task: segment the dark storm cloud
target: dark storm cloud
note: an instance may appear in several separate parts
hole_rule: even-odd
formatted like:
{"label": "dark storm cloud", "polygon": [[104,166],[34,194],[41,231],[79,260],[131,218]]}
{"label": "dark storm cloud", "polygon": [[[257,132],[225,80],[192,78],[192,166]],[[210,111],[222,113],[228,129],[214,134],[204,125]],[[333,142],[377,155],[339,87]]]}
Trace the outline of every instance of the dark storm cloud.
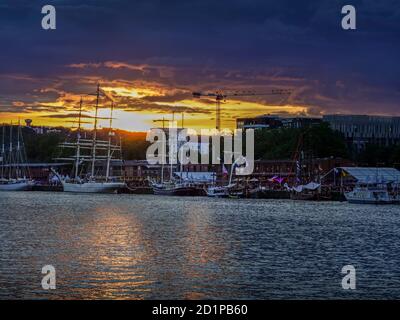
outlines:
{"label": "dark storm cloud", "polygon": [[[159,113],[170,114],[173,112],[177,113],[196,114],[210,114],[212,111],[208,109],[191,107],[186,106],[182,105],[176,105],[164,104],[159,101],[163,99],[159,99],[158,103],[154,103],[143,99],[135,99],[125,97],[119,100],[118,108],[123,109],[126,111],[130,111],[134,112],[141,111],[147,111]],[[168,102],[167,100],[162,102]]]}
{"label": "dark storm cloud", "polygon": [[[63,119],[73,118],[77,118],[80,116],[84,119],[91,119],[95,117],[87,114],[83,114],[79,115],[79,113],[66,113],[64,114],[53,114],[45,115],[41,116],[44,118]],[[98,117],[98,119],[107,119],[109,118],[104,118]]]}
{"label": "dark storm cloud", "polygon": [[[13,97],[17,100],[28,101],[34,98],[33,88],[47,87],[55,81],[65,86],[65,77],[77,79],[75,87],[69,80],[70,91],[77,92],[82,79],[106,78],[110,81],[117,79],[156,81],[172,87],[188,90],[211,90],[221,88],[253,88],[261,90],[273,87],[294,88],[294,93],[290,98],[291,103],[309,106],[312,112],[397,113],[400,94],[400,67],[398,61],[400,54],[400,3],[395,0],[376,1],[370,0],[333,1],[247,0],[156,1],[148,0],[27,1],[6,1],[0,3],[0,105],[6,105],[1,96]],[[45,4],[54,4],[57,9],[57,31],[43,31],[40,27],[41,7]],[[357,31],[343,31],[340,26],[341,6],[352,3],[357,9]],[[5,75],[25,75],[26,79],[3,80]],[[119,63],[113,66],[107,62]]]}
{"label": "dark storm cloud", "polygon": [[149,111],[157,113],[170,114],[173,112],[178,113],[183,113],[192,115],[199,114],[209,114],[213,111],[203,109],[187,107],[188,106],[181,106],[177,105],[177,106],[164,105],[160,104],[143,104],[139,103],[138,105],[137,103],[132,106],[130,106],[124,109],[126,111],[136,112],[139,111]]}

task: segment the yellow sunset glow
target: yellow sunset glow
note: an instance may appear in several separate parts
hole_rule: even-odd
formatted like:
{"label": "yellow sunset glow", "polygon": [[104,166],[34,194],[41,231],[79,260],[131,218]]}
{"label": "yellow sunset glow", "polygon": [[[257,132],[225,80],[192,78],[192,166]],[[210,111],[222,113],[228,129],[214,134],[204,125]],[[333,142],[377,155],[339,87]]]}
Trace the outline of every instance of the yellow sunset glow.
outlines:
{"label": "yellow sunset glow", "polygon": [[[182,125],[182,112],[184,117],[184,126],[188,128],[199,129],[215,128],[215,102],[211,99],[192,99],[190,91],[161,85],[156,83],[119,81],[103,82],[102,89],[113,96],[116,102],[116,107],[113,114],[113,127],[130,131],[146,131],[153,127],[162,126],[162,122],[154,122],[154,120],[172,120],[172,113],[175,113],[175,119],[178,123],[178,127]],[[11,105],[16,108],[21,108],[22,112],[9,112],[1,113],[0,122],[10,123],[10,121],[16,123],[18,119],[32,119],[35,126],[53,126],[76,127],[79,108],[80,94],[56,89],[50,87],[39,90],[41,94],[58,93],[58,97],[40,102],[34,102],[29,105],[16,99]],[[268,114],[273,114],[285,116],[308,114],[308,108],[304,106],[292,105],[276,105],[258,101],[244,101],[228,99],[221,103],[221,127],[232,129],[236,127],[236,118],[253,117]],[[83,99],[83,111],[82,126],[86,128],[93,127],[95,97],[82,95]],[[99,127],[109,127],[109,120],[100,118],[108,118],[110,114],[107,101],[101,101],[99,112]],[[182,94],[188,98],[181,98],[176,101],[170,101],[175,94]],[[155,97],[151,101],[142,99],[146,97]],[[158,102],[156,97],[160,97]]]}
{"label": "yellow sunset glow", "polygon": [[154,89],[144,88],[139,88],[119,87],[102,87],[102,90],[113,94],[120,97],[142,98],[148,96],[161,96],[164,94],[163,93]]}
{"label": "yellow sunset glow", "polygon": [[40,103],[41,106],[48,107],[62,107],[64,106],[64,102],[62,101],[57,101],[55,102],[46,102]]}

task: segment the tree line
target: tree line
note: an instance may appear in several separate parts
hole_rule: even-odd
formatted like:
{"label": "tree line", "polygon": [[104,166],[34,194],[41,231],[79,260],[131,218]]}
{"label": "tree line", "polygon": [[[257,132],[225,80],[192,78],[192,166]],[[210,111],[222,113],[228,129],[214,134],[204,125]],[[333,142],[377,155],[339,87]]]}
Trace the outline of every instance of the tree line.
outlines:
{"label": "tree line", "polygon": [[[255,160],[266,160],[293,159],[296,152],[303,152],[315,158],[338,157],[352,160],[359,166],[391,166],[400,167],[400,145],[384,146],[369,144],[362,152],[357,152],[352,145],[340,132],[332,130],[327,123],[323,123],[304,128],[293,128],[261,129],[255,131]],[[57,131],[39,135],[29,128],[24,128],[23,133],[26,151],[30,162],[50,162],[57,156],[59,151],[58,144],[72,138],[75,132],[65,128],[57,128]],[[146,132],[131,132],[118,129],[115,134],[121,138],[123,160],[146,160],[146,151],[149,144],[146,140]],[[99,139],[106,139],[108,131],[105,129],[98,132]],[[86,135],[90,136],[89,130]]]}

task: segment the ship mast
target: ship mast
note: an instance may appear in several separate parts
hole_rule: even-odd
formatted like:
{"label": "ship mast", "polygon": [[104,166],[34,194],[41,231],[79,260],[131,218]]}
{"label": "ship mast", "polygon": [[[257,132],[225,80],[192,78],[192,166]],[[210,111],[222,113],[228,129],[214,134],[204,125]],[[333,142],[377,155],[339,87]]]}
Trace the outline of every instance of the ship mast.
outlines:
{"label": "ship mast", "polygon": [[75,142],[65,142],[58,145],[62,148],[67,148],[74,149],[73,154],[67,157],[58,157],[54,160],[70,161],[74,164],[73,173],[75,174],[75,178],[79,183],[80,176],[82,173],[82,164],[87,162],[88,172],[85,172],[85,181],[89,179],[91,182],[95,182],[97,173],[96,170],[96,163],[101,160],[103,164],[107,163],[107,173],[101,177],[109,179],[111,170],[111,161],[114,151],[121,151],[121,146],[113,145],[112,142],[112,137],[114,134],[112,131],[112,120],[110,120],[110,130],[111,132],[109,140],[98,140],[98,124],[99,116],[100,100],[103,94],[111,100],[113,101],[112,112],[115,106],[115,104],[111,97],[101,91],[100,84],[98,84],[96,93],[89,95],[96,96],[94,122],[94,127],[92,137],[88,138],[85,137],[86,133],[82,128],[83,104],[84,100],[82,95],[80,99],[79,110],[79,117],[77,135]]}
{"label": "ship mast", "polygon": [[12,139],[12,123],[11,121],[10,130],[10,134],[9,151],[9,163],[8,174],[9,180],[11,180],[11,176],[12,174],[11,169],[11,165],[13,161],[12,158],[12,152],[13,148]]}
{"label": "ship mast", "polygon": [[[172,181],[173,177],[173,160],[172,156],[174,155],[177,150],[173,150],[175,149],[173,144],[171,144],[172,149],[172,153],[170,150],[170,182]],[[173,111],[172,114],[172,124],[174,127],[175,119],[175,111]],[[176,132],[177,137],[175,138],[178,138],[178,136]],[[170,136],[169,138],[171,138]]]}
{"label": "ship mast", "polygon": [[[161,177],[160,181],[162,185],[164,181],[164,161],[161,161]],[[164,134],[165,132],[165,123],[167,120],[166,121],[164,116],[162,119],[163,120],[153,120],[153,122],[162,122],[162,127]],[[163,154],[162,157],[163,160],[165,155],[166,157],[166,154]],[[166,150],[164,150],[164,153],[166,153]]]}
{"label": "ship mast", "polygon": [[97,86],[96,101],[96,107],[95,111],[94,128],[93,138],[92,155],[92,159],[91,178],[93,179],[95,174],[95,170],[96,154],[96,148],[97,130],[98,110],[99,100],[100,90],[100,86],[99,82]]}
{"label": "ship mast", "polygon": [[[183,149],[181,148],[182,149],[181,152],[180,170],[180,181],[182,184],[183,178],[183,163],[182,165],[183,159]],[[184,130],[184,114],[182,111],[181,117],[182,115],[181,125],[182,125],[181,129]]]}
{"label": "ship mast", "polygon": [[16,179],[20,178],[19,174],[20,172],[20,165],[19,167],[20,161],[19,163],[21,154],[20,145],[20,138],[21,132],[20,120],[18,121],[17,138],[17,146],[15,160],[15,167]]}
{"label": "ship mast", "polygon": [[2,141],[1,158],[1,165],[2,163],[1,170],[1,179],[4,179],[4,173],[5,155],[5,127],[3,123],[2,130]]}
{"label": "ship mast", "polygon": [[81,129],[81,124],[82,106],[82,96],[80,100],[79,118],[78,122],[77,141],[76,155],[75,172],[75,179],[77,179],[79,174],[80,153],[80,147]]}
{"label": "ship mast", "polygon": [[[164,181],[164,161],[162,161],[161,170],[161,183],[165,182]],[[163,117],[163,131],[165,134],[165,117]],[[163,157],[165,156],[163,155],[162,155]],[[165,149],[164,152],[165,154]]]}
{"label": "ship mast", "polygon": [[114,107],[114,102],[112,101],[111,105],[111,109],[110,114],[111,112],[110,119],[110,127],[108,136],[109,136],[108,140],[107,159],[107,166],[106,177],[106,181],[110,180],[109,179],[110,171],[111,153],[111,138],[113,133],[112,130],[113,111]]}

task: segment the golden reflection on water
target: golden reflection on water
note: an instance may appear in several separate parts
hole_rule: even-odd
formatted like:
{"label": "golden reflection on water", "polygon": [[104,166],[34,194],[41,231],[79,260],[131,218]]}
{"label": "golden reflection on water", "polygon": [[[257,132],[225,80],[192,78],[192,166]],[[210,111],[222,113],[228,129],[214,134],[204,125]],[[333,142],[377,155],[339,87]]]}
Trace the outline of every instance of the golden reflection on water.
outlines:
{"label": "golden reflection on water", "polygon": [[[165,197],[126,195],[84,195],[38,192],[19,193],[3,193],[0,199],[0,299],[191,299],[268,299],[275,298],[296,299],[347,298],[337,286],[337,263],[351,259],[364,266],[362,277],[368,287],[357,291],[355,298],[381,299],[386,298],[399,299],[400,292],[392,276],[399,273],[398,254],[399,250],[398,233],[400,226],[397,206],[384,206],[377,215],[376,209],[368,206],[354,206],[343,203],[315,203],[284,201],[271,201]],[[49,291],[41,289],[41,268],[48,264],[54,265],[57,272],[57,289]]]}
{"label": "golden reflection on water", "polygon": [[[154,281],[149,280],[149,276],[144,268],[140,268],[145,264],[147,254],[142,235],[142,226],[139,220],[132,214],[128,215],[129,212],[121,212],[120,208],[116,209],[112,204],[105,206],[95,208],[95,214],[91,220],[81,226],[79,236],[69,240],[74,242],[74,247],[79,247],[80,255],[76,257],[75,263],[79,266],[67,275],[65,279],[85,279],[82,284],[74,287],[74,295],[79,298],[90,299],[100,298],[104,299],[115,298],[121,299],[128,298],[143,299],[145,294],[151,291],[150,286]],[[64,240],[72,235],[63,233]]]}
{"label": "golden reflection on water", "polygon": [[[191,290],[184,292],[183,299],[204,299],[208,296],[200,291],[206,287],[208,282],[216,280],[221,277],[218,273],[218,268],[223,268],[224,263],[228,249],[226,242],[229,239],[223,239],[224,236],[222,228],[218,228],[213,220],[216,217],[210,212],[208,207],[202,206],[199,204],[194,204],[186,212],[185,226],[186,234],[183,245],[186,262],[182,268],[182,272],[184,273],[186,278],[200,281],[202,282],[192,286]],[[215,272],[211,272],[213,266],[217,266]],[[198,289],[197,291],[192,289]]]}

